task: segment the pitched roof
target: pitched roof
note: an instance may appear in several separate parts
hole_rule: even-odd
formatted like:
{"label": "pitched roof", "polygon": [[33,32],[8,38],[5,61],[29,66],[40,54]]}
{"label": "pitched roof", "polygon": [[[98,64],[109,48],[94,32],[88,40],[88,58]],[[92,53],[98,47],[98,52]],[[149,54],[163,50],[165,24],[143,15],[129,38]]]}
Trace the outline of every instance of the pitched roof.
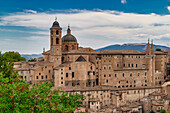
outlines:
{"label": "pitched roof", "polygon": [[79,56],[77,60],[75,61],[78,62],[87,62],[83,56]]}

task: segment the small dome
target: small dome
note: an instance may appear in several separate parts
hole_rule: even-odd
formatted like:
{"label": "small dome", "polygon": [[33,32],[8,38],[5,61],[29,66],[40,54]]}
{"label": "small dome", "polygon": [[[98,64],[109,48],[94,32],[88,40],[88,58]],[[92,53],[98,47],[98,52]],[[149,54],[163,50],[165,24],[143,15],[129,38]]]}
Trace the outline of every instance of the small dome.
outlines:
{"label": "small dome", "polygon": [[68,34],[64,36],[63,35],[62,42],[77,42],[77,40],[73,35],[69,34]]}
{"label": "small dome", "polygon": [[56,21],[55,21],[52,26],[53,27],[60,27],[59,23]]}
{"label": "small dome", "polygon": [[70,26],[68,26],[67,33],[64,37],[63,35],[62,42],[77,42],[77,40],[71,33]]}

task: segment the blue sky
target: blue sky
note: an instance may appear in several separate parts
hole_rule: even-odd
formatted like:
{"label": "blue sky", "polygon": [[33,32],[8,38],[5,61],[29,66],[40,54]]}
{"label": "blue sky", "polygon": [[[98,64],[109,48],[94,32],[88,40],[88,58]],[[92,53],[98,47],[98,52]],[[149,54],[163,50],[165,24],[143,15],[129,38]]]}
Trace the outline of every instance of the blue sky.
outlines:
{"label": "blue sky", "polygon": [[0,51],[4,52],[13,50],[22,53],[41,53],[43,48],[49,49],[49,30],[54,20],[55,16],[57,16],[61,27],[63,28],[63,35],[67,34],[66,33],[67,25],[69,24],[71,25],[72,33],[77,39],[80,45],[84,47],[91,47],[95,49],[108,45],[114,44],[133,43],[146,43],[147,38],[154,39],[154,43],[167,46],[170,46],[170,5],[170,0],[87,0],[83,1],[77,0],[53,0],[47,1],[43,0],[31,0],[27,1],[21,0],[1,0],[0,9]]}

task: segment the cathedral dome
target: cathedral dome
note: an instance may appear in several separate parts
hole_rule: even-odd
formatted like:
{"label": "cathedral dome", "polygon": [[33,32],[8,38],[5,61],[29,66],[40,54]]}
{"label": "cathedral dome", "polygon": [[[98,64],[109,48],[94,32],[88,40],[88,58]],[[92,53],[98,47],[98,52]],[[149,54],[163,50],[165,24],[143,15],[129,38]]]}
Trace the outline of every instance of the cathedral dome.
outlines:
{"label": "cathedral dome", "polygon": [[77,40],[73,35],[69,34],[68,34],[64,36],[63,35],[62,42],[77,42]]}
{"label": "cathedral dome", "polygon": [[68,26],[67,34],[64,36],[63,35],[62,42],[77,42],[77,40],[71,33],[70,27]]}

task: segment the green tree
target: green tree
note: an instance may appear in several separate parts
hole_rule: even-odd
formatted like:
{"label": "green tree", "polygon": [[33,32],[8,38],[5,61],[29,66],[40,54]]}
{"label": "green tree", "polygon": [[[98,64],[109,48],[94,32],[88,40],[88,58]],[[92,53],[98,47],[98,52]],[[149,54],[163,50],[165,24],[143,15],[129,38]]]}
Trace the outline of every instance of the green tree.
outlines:
{"label": "green tree", "polygon": [[157,48],[156,51],[163,51],[159,48]]}
{"label": "green tree", "polygon": [[8,52],[6,52],[1,56],[7,59],[6,60],[9,62],[13,62],[26,61],[26,58],[22,57],[21,56],[18,52],[10,51]]}
{"label": "green tree", "polygon": [[162,110],[159,112],[163,113],[167,113],[166,110]]}
{"label": "green tree", "polygon": [[32,58],[27,61],[31,62],[35,62],[36,60],[36,58]]}
{"label": "green tree", "polygon": [[14,63],[10,62],[9,61],[6,56],[5,58],[1,53],[0,51],[0,73],[5,77],[9,77],[13,76],[15,78],[16,77],[16,73],[13,69],[13,64]]}
{"label": "green tree", "polygon": [[[0,113],[41,113],[59,113],[66,112],[64,113],[70,112],[74,112],[77,108],[82,106],[82,100],[84,100],[84,96],[76,93],[74,94],[58,91],[60,90],[51,90],[51,89],[53,85],[52,83],[42,82],[44,83],[38,83],[31,86],[20,78],[20,75],[19,75],[13,71],[13,67],[11,69],[12,63],[8,63],[6,59],[3,58],[1,54],[0,55],[0,62],[1,60],[0,67],[1,67],[0,74]],[[7,70],[11,71],[9,73],[5,73],[6,69]]]}

